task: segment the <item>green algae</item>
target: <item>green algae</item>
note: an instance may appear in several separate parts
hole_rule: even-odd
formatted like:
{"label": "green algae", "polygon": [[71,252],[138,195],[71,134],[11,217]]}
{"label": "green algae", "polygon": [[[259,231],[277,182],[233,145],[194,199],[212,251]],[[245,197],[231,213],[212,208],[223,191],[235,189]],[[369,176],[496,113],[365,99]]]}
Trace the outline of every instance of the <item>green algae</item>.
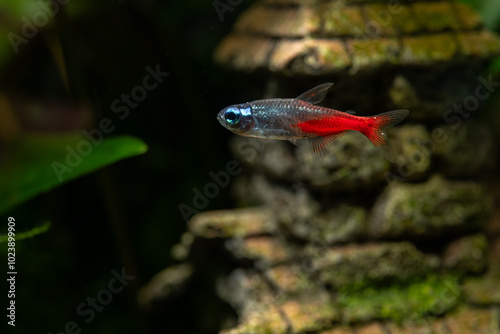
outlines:
{"label": "green algae", "polygon": [[359,287],[370,286],[374,284],[381,285],[391,282],[406,282],[419,277],[424,277],[434,271],[438,264],[435,258],[430,256],[425,255],[418,250],[409,242],[370,244],[352,246],[352,245],[331,249],[314,259],[313,266],[318,273],[319,280],[325,284],[335,288],[341,288],[345,286],[354,287]]}
{"label": "green algae", "polygon": [[440,276],[432,274],[421,280],[416,280],[406,284],[395,284],[381,287],[359,284],[345,285],[339,289],[337,301],[341,309],[343,321],[348,322],[362,322],[377,319],[385,319],[400,323],[407,321],[413,321],[431,316],[438,316],[453,308],[461,298],[461,293],[458,283],[458,276]]}

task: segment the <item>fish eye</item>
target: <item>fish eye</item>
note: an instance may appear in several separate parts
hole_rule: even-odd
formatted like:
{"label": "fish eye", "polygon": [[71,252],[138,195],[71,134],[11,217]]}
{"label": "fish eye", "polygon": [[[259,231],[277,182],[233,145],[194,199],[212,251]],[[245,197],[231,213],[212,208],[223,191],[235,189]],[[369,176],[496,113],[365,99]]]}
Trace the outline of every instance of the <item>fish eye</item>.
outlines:
{"label": "fish eye", "polygon": [[227,123],[230,124],[236,124],[240,121],[241,115],[240,111],[238,109],[234,108],[231,108],[225,111],[224,117]]}

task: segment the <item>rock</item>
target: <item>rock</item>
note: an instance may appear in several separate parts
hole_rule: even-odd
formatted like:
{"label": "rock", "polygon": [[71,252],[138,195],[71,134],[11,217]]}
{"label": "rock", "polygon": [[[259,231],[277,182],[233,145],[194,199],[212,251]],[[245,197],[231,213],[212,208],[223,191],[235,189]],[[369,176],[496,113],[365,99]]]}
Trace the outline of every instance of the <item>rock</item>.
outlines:
{"label": "rock", "polygon": [[289,325],[283,317],[280,311],[276,306],[271,304],[267,308],[256,311],[247,316],[237,327],[227,330],[220,331],[219,334],[253,334],[264,333],[283,334],[290,333]]}
{"label": "rock", "polygon": [[[470,56],[483,57],[489,54],[498,53],[500,45],[497,35],[491,33],[487,31],[480,31],[476,32],[464,32],[457,35],[459,44],[462,49],[463,54]],[[473,42],[481,39],[482,43],[475,43]]]}
{"label": "rock", "polygon": [[298,237],[306,237],[309,230],[309,222],[318,212],[320,205],[303,186],[297,186],[292,193],[281,189],[276,194],[276,198],[277,200],[273,206],[273,210],[275,213],[282,226],[292,234]]}
{"label": "rock", "polygon": [[389,168],[389,163],[384,157],[381,151],[374,146],[368,139],[360,133],[348,132],[345,135],[328,145],[325,150],[325,156],[323,160],[318,161],[314,158],[312,150],[307,146],[300,147],[296,150],[297,160],[300,176],[314,188],[335,192],[357,189],[379,185],[385,180],[385,173]]}
{"label": "rock", "polygon": [[484,334],[500,334],[499,324],[500,325],[498,309],[463,309],[447,317],[446,322],[450,334],[467,334],[471,333]]}
{"label": "rock", "polygon": [[493,214],[486,227],[486,232],[491,235],[500,235],[500,209],[497,205]]}
{"label": "rock", "polygon": [[427,31],[441,31],[447,29],[458,29],[461,25],[461,23],[455,15],[449,15],[449,13],[456,8],[452,8],[452,3],[442,2],[438,2],[429,4],[421,2],[414,4],[412,7],[416,21],[419,22],[423,29]]}
{"label": "rock", "polygon": [[326,34],[331,36],[340,35],[360,35],[364,32],[365,24],[364,19],[360,7],[347,7],[340,11],[341,5],[337,2],[331,2],[326,2],[321,4],[322,6],[321,10],[325,19],[324,29]]}
{"label": "rock", "polygon": [[318,3],[311,1],[297,3],[288,1],[262,1],[255,4],[240,16],[233,30],[217,47],[214,55],[217,63],[234,70],[249,72],[261,71],[267,74],[271,73],[296,77],[313,76],[332,76],[342,74],[344,78],[359,72],[374,72],[398,65],[402,67],[417,67],[420,72],[429,71],[444,64],[464,61],[469,67],[471,62],[476,62],[493,57],[500,51],[500,43],[497,36],[483,28],[480,17],[466,5],[451,3],[447,1],[419,1],[387,4],[379,1],[365,0],[361,1],[330,1]]}
{"label": "rock", "polygon": [[405,321],[401,324],[387,323],[386,327],[389,334],[433,334],[450,333],[447,329],[446,322],[445,318],[437,318],[432,317],[424,318],[415,318],[414,317]]}
{"label": "rock", "polygon": [[351,334],[355,333],[351,327],[345,326],[337,326],[335,328],[328,330],[319,332],[321,333],[319,334]]}
{"label": "rock", "polygon": [[394,128],[389,134],[389,138],[395,159],[395,163],[392,167],[395,174],[408,181],[419,180],[427,176],[432,162],[431,160],[432,152],[429,148],[429,145],[433,145],[431,141],[430,135],[423,125],[405,125]]}
{"label": "rock", "polygon": [[426,182],[421,184],[405,184],[397,182],[392,182],[377,200],[372,209],[369,225],[369,235],[374,238],[428,237],[438,237],[449,233],[454,234],[462,232],[476,231],[483,227],[490,216],[491,208],[491,202],[483,186],[477,182],[449,181],[439,176],[435,175]]}
{"label": "rock", "polygon": [[286,188],[282,186],[273,185],[260,174],[255,173],[246,179],[241,179],[236,186],[237,197],[243,197],[251,203],[268,206],[282,226],[293,236],[301,239],[330,244],[355,241],[365,236],[367,211],[363,207],[343,202],[329,206],[321,211],[321,203],[313,197],[303,184],[297,183]]}
{"label": "rock", "polygon": [[401,61],[406,64],[421,65],[428,66],[437,61],[449,61],[455,56],[458,49],[458,44],[452,35],[444,33],[445,34],[436,34],[425,36],[410,36],[403,38],[402,42]]}
{"label": "rock", "polygon": [[272,185],[266,177],[261,173],[254,173],[250,174],[242,175],[233,182],[233,191],[234,195],[239,201],[241,205],[249,206],[252,205],[259,205],[271,207],[278,201],[280,201],[282,196],[289,198],[291,197],[286,190],[278,191],[278,188]]}
{"label": "rock", "polygon": [[[381,183],[384,179],[384,173],[389,169],[389,163],[384,157],[381,151],[374,146],[366,137],[359,133],[350,132],[327,146],[324,160],[318,161],[314,158],[310,145],[303,145],[295,149],[295,158],[292,154],[291,144],[281,141],[238,137],[234,137],[230,144],[237,159],[251,166],[256,172],[266,176],[270,179],[294,181],[298,179],[306,181],[316,188],[337,192]],[[370,165],[365,163],[371,161]]]}
{"label": "rock", "polygon": [[[266,38],[255,36],[227,36],[219,45],[218,49],[214,53],[215,58],[222,63],[230,63],[233,67],[246,69],[250,71],[257,69],[264,68],[267,66],[269,52],[273,49],[274,45],[273,41]],[[239,53],[240,49],[248,46],[249,45],[255,46],[247,51],[249,53]]]}
{"label": "rock", "polygon": [[312,270],[317,273],[320,281],[333,287],[338,288],[350,284],[359,284],[378,283],[392,281],[405,281],[411,278],[422,277],[435,269],[438,265],[436,258],[427,256],[420,252],[410,242],[387,243],[375,243],[360,245],[351,245],[327,249],[315,249],[315,253],[311,254],[312,250],[308,251],[312,259]]}
{"label": "rock", "polygon": [[489,256],[490,264],[496,266],[500,266],[500,236],[496,236],[496,237],[492,239],[489,246],[490,248],[489,252]]}
{"label": "rock", "polygon": [[213,212],[195,216],[189,223],[189,231],[173,252],[177,258],[188,260],[202,278],[217,287],[217,296],[230,303],[238,317],[238,326],[222,333],[396,334],[473,332],[495,334],[499,331],[500,307],[497,290],[500,268],[500,234],[496,220],[490,220],[494,197],[478,179],[495,163],[492,135],[482,125],[469,119],[490,92],[479,75],[500,52],[500,38],[486,30],[479,15],[471,8],[455,0],[406,0],[399,2],[372,0],[260,0],[236,19],[234,30],[221,42],[215,54],[216,61],[230,69],[255,74],[244,79],[244,90],[249,98],[293,97],[325,81],[335,83],[322,105],[340,110],[355,110],[358,115],[374,115],[388,110],[409,109],[411,113],[405,123],[388,131],[390,148],[397,159],[392,166],[371,142],[359,132],[351,131],[327,146],[324,159],[318,162],[307,145],[296,147],[284,141],[255,139],[237,136],[230,140],[231,148],[243,171],[233,183],[240,206],[260,206],[251,210]]}
{"label": "rock", "polygon": [[240,181],[236,186],[236,195],[243,200],[245,199],[262,205],[266,205],[273,213],[276,218],[290,233],[299,238],[308,238],[311,227],[310,221],[319,214],[319,210],[321,206],[311,195],[303,184],[297,183],[287,187],[280,185],[272,185],[262,174],[256,173]]}
{"label": "rock", "polygon": [[260,333],[267,329],[271,333],[312,331],[321,329],[338,320],[338,309],[334,306],[333,301],[329,293],[308,280],[304,272],[297,266],[278,265],[272,268],[267,269],[265,273],[266,278],[256,271],[238,269],[218,284],[218,292],[221,297],[235,307],[240,317],[240,323],[235,329],[221,332],[225,334],[230,333]]}
{"label": "rock", "polygon": [[300,73],[315,74],[321,66],[324,68],[320,71],[327,72],[335,72],[341,69],[345,69],[352,64],[348,54],[341,41],[337,40],[328,40],[294,39],[292,40],[281,40],[276,42],[273,52],[269,59],[269,69],[274,72],[293,73],[293,72]]}
{"label": "rock", "polygon": [[221,334],[248,333],[285,333],[321,330],[338,319],[338,310],[333,304],[332,299],[327,291],[315,287],[311,290],[292,297],[283,291],[272,292],[260,276],[256,272],[244,274],[240,271],[232,274],[234,282],[225,282],[221,287],[221,295],[226,297],[239,311],[241,321],[236,328],[221,332]]}
{"label": "rock", "polygon": [[391,37],[392,38],[382,38],[377,40],[357,39],[352,39],[347,41],[347,45],[349,50],[357,50],[353,53],[351,73],[355,73],[360,70],[369,71],[374,71],[387,64],[397,64],[400,62],[399,55],[399,50],[400,44],[396,39]]}
{"label": "rock", "polygon": [[382,325],[382,324],[378,322],[374,322],[366,325],[358,326],[355,329],[355,333],[360,334],[386,334],[386,331]]}
{"label": "rock", "polygon": [[[313,9],[305,6],[284,8],[279,11],[269,10],[269,7],[262,4],[256,3],[241,15],[236,23],[235,28],[235,32],[272,36],[276,37],[280,36],[293,38],[296,37],[308,36],[318,32],[320,22]],[[265,22],[268,24],[261,24]]]}
{"label": "rock", "polygon": [[[406,109],[411,110],[407,120],[420,122],[423,121],[431,121],[435,123],[443,120],[455,123],[454,106],[460,104],[456,101],[468,102],[477,87],[481,82],[476,78],[481,71],[483,64],[472,62],[466,65],[462,64],[448,64],[445,66],[434,67],[432,71],[422,71],[420,67],[414,68],[407,68],[400,70],[393,79],[392,86],[388,88],[388,93],[390,108],[397,109]],[[408,47],[416,47],[417,44],[426,43],[425,38],[418,37],[407,39]],[[432,43],[440,41],[436,38]],[[428,51],[432,52],[432,44]]]}
{"label": "rock", "polygon": [[296,163],[293,155],[291,149],[292,144],[285,141],[279,140],[262,139],[237,136],[233,136],[230,142],[230,148],[236,159],[252,167],[256,172],[261,172],[272,179],[276,179],[293,180],[295,176],[295,167]]}
{"label": "rock", "polygon": [[464,283],[463,289],[466,301],[471,304],[484,306],[491,305],[500,305],[500,266],[493,266],[484,276],[467,278]]}
{"label": "rock", "polygon": [[272,233],[276,228],[275,220],[268,210],[260,208],[249,208],[245,209],[224,210],[203,212],[196,215],[188,222],[189,230],[196,236],[206,238],[222,238],[243,237],[262,234]]}
{"label": "rock", "polygon": [[[416,87],[412,86],[412,85],[409,79],[402,75],[396,75],[389,90],[388,94],[391,101],[393,105],[397,108],[404,108],[410,110],[416,110],[421,109],[419,98]],[[414,118],[413,113],[410,113],[409,117]]]}
{"label": "rock", "polygon": [[436,144],[435,153],[437,160],[437,168],[444,174],[451,177],[473,176],[491,169],[495,165],[496,157],[496,151],[494,145],[492,133],[488,127],[477,122],[463,121],[459,118],[457,122],[450,125],[440,126],[444,139],[442,143]]}
{"label": "rock", "polygon": [[333,305],[331,296],[325,291],[317,291],[301,298],[288,299],[279,306],[290,323],[292,329],[292,333],[299,333],[317,331],[329,327],[334,321],[338,320],[338,309]]}
{"label": "rock", "polygon": [[448,316],[441,318],[426,318],[415,320],[408,319],[403,324],[372,322],[367,324],[354,327],[338,327],[331,330],[320,332],[320,334],[341,334],[364,333],[406,334],[439,334],[443,333],[452,334],[472,333],[485,334],[496,334],[500,333],[499,326],[499,314],[498,310],[492,309],[472,309],[463,308]]}
{"label": "rock", "polygon": [[312,290],[317,284],[309,278],[307,268],[303,268],[299,265],[295,264],[293,265],[281,265],[269,269],[266,274],[269,280],[277,290],[288,295],[297,295],[305,291]]}
{"label": "rock", "polygon": [[171,252],[172,257],[178,261],[182,261],[186,259],[188,256],[192,245],[194,240],[194,235],[190,232],[189,231],[182,234],[181,238],[181,242],[177,244],[176,244],[172,247]]}
{"label": "rock", "polygon": [[325,212],[320,213],[310,219],[308,227],[301,236],[311,241],[326,244],[331,244],[351,242],[356,241],[364,237],[366,233],[366,225],[367,211],[362,207],[345,204],[336,205]]}
{"label": "rock", "polygon": [[217,292],[218,296],[230,304],[235,310],[241,318],[245,318],[254,313],[259,313],[266,309],[268,305],[276,303],[276,295],[268,284],[259,273],[254,270],[246,270],[239,268],[231,272],[228,276],[220,278],[217,283]]}
{"label": "rock", "polygon": [[243,258],[257,261],[259,267],[265,267],[277,264],[282,263],[291,258],[291,252],[283,241],[277,238],[269,236],[252,236],[244,239],[238,238],[230,239],[226,241],[226,248],[237,258]]}
{"label": "rock", "polygon": [[148,283],[139,290],[137,298],[139,306],[145,310],[152,307],[155,302],[169,300],[181,294],[181,292],[185,290],[186,286],[193,274],[193,267],[188,263],[182,263],[184,264],[173,265],[157,273]]}
{"label": "rock", "polygon": [[389,319],[398,323],[412,321],[416,324],[427,316],[439,316],[451,309],[459,303],[461,295],[456,277],[442,277],[430,275],[422,280],[415,279],[410,283],[367,287],[359,289],[351,286],[344,286],[339,290],[337,298],[341,312],[341,317],[344,322],[365,322],[377,319]]}
{"label": "rock", "polygon": [[458,17],[464,28],[469,29],[473,29],[482,27],[482,21],[480,15],[472,8],[461,2],[457,2],[453,4],[457,13]]}
{"label": "rock", "polygon": [[315,216],[316,216],[320,208],[320,204],[313,198],[309,192],[303,185],[298,184],[287,189],[279,187],[275,187],[273,193],[274,199],[271,205],[271,209],[275,214],[280,223],[294,235],[300,237],[306,236],[309,229],[309,221]]}
{"label": "rock", "polygon": [[442,265],[445,270],[455,270],[464,273],[480,273],[484,271],[487,265],[487,260],[486,255],[488,243],[486,237],[482,234],[478,234],[470,236],[463,237],[448,244],[444,252]]}

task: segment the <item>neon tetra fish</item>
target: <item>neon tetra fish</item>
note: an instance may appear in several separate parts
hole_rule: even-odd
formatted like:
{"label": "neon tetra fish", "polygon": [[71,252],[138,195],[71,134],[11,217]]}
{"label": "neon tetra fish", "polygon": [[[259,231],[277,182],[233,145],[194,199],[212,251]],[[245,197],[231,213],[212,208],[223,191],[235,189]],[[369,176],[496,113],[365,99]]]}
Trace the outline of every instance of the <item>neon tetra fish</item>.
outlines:
{"label": "neon tetra fish", "polygon": [[324,153],[324,148],[335,139],[340,137],[347,131],[351,130],[358,131],[365,135],[374,145],[382,150],[387,158],[391,160],[386,144],[386,129],[399,123],[409,114],[409,110],[399,110],[387,112],[373,116],[359,116],[315,105],[324,99],[332,83],[324,83],[302,94],[296,98],[286,98],[264,99],[227,107],[218,113],[217,118],[224,127],[235,133],[243,136],[284,140],[288,140],[297,145],[304,140],[310,140],[313,151],[317,157],[322,157]]}

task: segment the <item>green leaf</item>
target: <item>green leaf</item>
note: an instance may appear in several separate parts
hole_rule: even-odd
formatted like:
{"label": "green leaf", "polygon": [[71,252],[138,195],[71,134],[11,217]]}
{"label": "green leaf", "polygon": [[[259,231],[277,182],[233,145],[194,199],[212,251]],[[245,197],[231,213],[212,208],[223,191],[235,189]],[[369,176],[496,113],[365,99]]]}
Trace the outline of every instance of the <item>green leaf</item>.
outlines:
{"label": "green leaf", "polygon": [[[51,227],[51,223],[47,221],[48,222],[45,222],[40,226],[34,228],[25,232],[17,233],[16,232],[15,239],[16,242],[23,239],[28,239],[40,234],[45,233]],[[0,243],[5,243],[9,240],[7,235],[0,235]]]}
{"label": "green leaf", "polygon": [[96,170],[119,160],[147,152],[147,145],[140,139],[129,136],[110,137],[103,140],[93,139],[93,143],[78,133],[73,133],[64,135],[29,135],[19,139],[5,147],[0,158],[0,214],[5,211],[41,193],[45,192],[66,182]]}

